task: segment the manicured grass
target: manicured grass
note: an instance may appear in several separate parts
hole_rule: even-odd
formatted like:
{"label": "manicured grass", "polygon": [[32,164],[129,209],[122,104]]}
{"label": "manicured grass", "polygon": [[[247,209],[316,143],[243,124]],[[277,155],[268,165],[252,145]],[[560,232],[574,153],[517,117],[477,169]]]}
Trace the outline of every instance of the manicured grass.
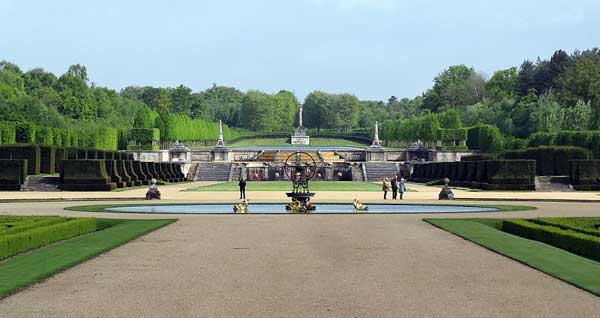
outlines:
{"label": "manicured grass", "polygon": [[103,253],[126,243],[140,236],[176,221],[172,219],[152,220],[133,220],[97,219],[97,227],[100,231],[66,240],[47,247],[38,249],[25,254],[19,255],[0,262],[0,299],[16,291],[53,275],[61,271],[81,263]]}
{"label": "manicured grass", "polygon": [[515,260],[529,266],[600,296],[600,263],[568,252],[564,250],[542,243],[506,233],[499,230],[502,219],[424,219],[424,221],[486,248]]}
{"label": "manicured grass", "polygon": [[[315,181],[309,183],[309,189],[312,191],[382,191],[382,186],[377,183],[361,182],[339,181],[335,182],[331,181]],[[249,181],[247,185],[246,191],[291,191],[291,182],[287,181],[265,181],[255,182]],[[185,190],[186,191],[239,191],[238,182],[225,182],[216,184],[196,187]]]}
{"label": "manicured grass", "polygon": [[[290,146],[292,145],[288,142],[289,138],[254,138],[250,139],[242,139],[233,143],[227,145],[232,148],[239,147],[264,146]],[[360,143],[344,139],[328,138],[314,138],[310,137],[310,146],[335,146],[358,147],[363,148],[369,146],[366,144]]]}

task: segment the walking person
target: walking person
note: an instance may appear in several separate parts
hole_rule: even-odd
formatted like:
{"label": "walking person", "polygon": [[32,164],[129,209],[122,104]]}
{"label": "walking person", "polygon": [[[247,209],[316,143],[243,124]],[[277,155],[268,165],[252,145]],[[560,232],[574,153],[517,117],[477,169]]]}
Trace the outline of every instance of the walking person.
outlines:
{"label": "walking person", "polygon": [[242,199],[246,199],[245,191],[247,182],[246,182],[245,178],[241,177],[239,183],[238,182],[240,194],[240,200]]}
{"label": "walking person", "polygon": [[392,197],[393,200],[395,200],[397,199],[398,189],[398,181],[397,176],[394,176],[391,181]]}
{"label": "walking person", "polygon": [[403,195],[406,190],[406,184],[405,186],[406,180],[400,176],[400,179],[398,181],[398,190],[400,194],[400,200],[403,200]]}
{"label": "walking person", "polygon": [[384,193],[384,200],[388,199],[387,198],[387,192],[390,191],[390,186],[389,179],[386,177],[384,177],[382,181],[382,189]]}

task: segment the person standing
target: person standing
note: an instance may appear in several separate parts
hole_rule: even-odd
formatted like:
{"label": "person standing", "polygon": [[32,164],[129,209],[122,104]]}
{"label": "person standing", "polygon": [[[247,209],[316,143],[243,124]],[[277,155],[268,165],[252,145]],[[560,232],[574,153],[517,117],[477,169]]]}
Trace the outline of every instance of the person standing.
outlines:
{"label": "person standing", "polygon": [[386,177],[384,177],[382,183],[382,189],[384,193],[384,200],[388,199],[387,198],[387,192],[390,191],[390,186],[389,179]]}
{"label": "person standing", "polygon": [[400,177],[400,179],[398,181],[398,190],[400,194],[400,200],[404,199],[403,198],[403,195],[406,190],[406,184],[405,186],[406,180],[404,178]]}
{"label": "person standing", "polygon": [[240,180],[238,184],[239,186],[240,196],[240,200],[242,199],[246,199],[245,191],[247,182],[246,182],[245,178],[240,178]]}
{"label": "person standing", "polygon": [[395,200],[397,199],[398,189],[398,180],[396,176],[394,176],[391,181],[392,197],[393,200]]}

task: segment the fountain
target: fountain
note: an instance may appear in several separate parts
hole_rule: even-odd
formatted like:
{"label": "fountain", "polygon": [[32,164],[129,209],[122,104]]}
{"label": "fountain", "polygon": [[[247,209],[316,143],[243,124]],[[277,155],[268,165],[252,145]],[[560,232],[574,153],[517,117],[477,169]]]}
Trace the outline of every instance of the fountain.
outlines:
{"label": "fountain", "polygon": [[284,169],[286,176],[292,181],[293,191],[286,193],[287,197],[291,198],[292,202],[286,206],[286,210],[287,210],[293,213],[305,213],[316,210],[316,208],[310,201],[315,194],[309,190],[309,181],[315,176],[317,168],[316,162],[312,156],[305,152],[297,152],[292,154],[285,160]]}

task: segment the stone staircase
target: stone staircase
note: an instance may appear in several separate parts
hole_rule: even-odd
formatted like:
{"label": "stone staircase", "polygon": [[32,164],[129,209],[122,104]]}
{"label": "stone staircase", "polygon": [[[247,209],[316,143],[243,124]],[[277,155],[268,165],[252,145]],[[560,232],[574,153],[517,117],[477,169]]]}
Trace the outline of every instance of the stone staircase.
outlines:
{"label": "stone staircase", "polygon": [[28,176],[25,182],[22,186],[22,191],[34,191],[45,192],[60,191],[60,180],[59,176]]}
{"label": "stone staircase", "polygon": [[367,181],[380,181],[384,177],[388,177],[390,180],[394,175],[398,174],[398,170],[396,162],[366,162],[365,164]]}
{"label": "stone staircase", "polygon": [[570,178],[567,176],[536,176],[535,181],[535,185],[536,191],[545,192],[572,192],[576,191],[570,186]]}
{"label": "stone staircase", "polygon": [[197,168],[197,164],[191,164],[186,176],[187,180],[194,180],[196,174]]}
{"label": "stone staircase", "polygon": [[193,181],[229,181],[230,177],[231,167],[231,163],[202,162],[196,164],[196,170]]}
{"label": "stone staircase", "polygon": [[239,181],[240,177],[241,177],[242,167],[241,165],[237,164],[232,164],[231,166],[229,179],[230,183],[232,181]]}
{"label": "stone staircase", "polygon": [[352,180],[355,181],[365,181],[363,170],[361,165],[357,166],[352,166],[351,168],[352,176]]}

